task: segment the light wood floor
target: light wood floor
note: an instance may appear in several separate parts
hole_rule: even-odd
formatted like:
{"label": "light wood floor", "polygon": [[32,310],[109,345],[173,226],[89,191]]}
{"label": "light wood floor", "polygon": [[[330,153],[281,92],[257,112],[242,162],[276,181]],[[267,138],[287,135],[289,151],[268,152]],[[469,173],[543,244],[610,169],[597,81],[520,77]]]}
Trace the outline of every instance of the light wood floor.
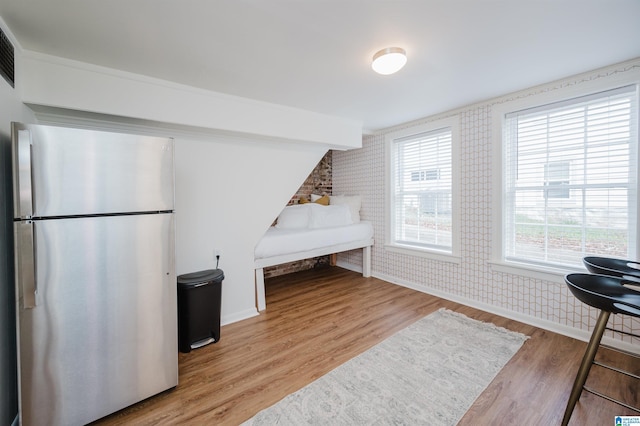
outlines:
{"label": "light wood floor", "polygon": [[[179,384],[176,388],[149,399],[99,421],[101,425],[126,424],[236,425],[426,315],[442,307],[531,336],[461,420],[460,425],[559,425],[573,380],[586,344],[563,336],[471,308],[338,268],[333,267],[315,271],[308,271],[267,280],[267,310],[260,316],[222,327],[221,341],[179,356]],[[572,416],[571,425],[614,425],[614,416],[638,414],[584,392]],[[640,405],[639,384],[627,382],[612,373],[594,367],[588,383],[621,393],[633,405]],[[639,361],[604,351],[607,358],[640,373]]]}

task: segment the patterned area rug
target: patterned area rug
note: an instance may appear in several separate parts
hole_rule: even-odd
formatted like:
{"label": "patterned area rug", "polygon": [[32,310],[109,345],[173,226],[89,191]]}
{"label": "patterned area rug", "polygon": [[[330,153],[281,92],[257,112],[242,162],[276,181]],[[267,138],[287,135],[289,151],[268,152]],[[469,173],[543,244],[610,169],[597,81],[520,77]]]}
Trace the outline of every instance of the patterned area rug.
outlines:
{"label": "patterned area rug", "polygon": [[455,425],[503,367],[519,349],[528,337],[445,309],[440,309],[406,328],[270,407],[258,413],[243,425],[440,425]]}

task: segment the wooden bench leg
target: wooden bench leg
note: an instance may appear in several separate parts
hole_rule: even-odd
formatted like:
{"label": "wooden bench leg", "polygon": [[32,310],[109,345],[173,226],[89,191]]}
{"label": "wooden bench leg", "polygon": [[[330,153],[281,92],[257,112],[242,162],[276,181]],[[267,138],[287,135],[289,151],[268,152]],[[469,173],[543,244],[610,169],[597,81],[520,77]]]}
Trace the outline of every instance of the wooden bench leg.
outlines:
{"label": "wooden bench leg", "polygon": [[256,297],[257,307],[258,311],[262,311],[266,309],[265,283],[264,282],[264,268],[259,268],[255,270]]}
{"label": "wooden bench leg", "polygon": [[363,276],[366,277],[371,277],[371,246],[367,246],[363,248],[363,255],[362,259],[363,267]]}

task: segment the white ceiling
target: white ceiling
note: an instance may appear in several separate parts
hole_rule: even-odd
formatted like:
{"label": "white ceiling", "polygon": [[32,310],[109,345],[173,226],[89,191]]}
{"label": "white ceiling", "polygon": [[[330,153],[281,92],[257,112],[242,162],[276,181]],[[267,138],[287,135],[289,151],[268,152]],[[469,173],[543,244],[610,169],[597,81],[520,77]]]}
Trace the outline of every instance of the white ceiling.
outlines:
{"label": "white ceiling", "polygon": [[[614,63],[640,57],[640,0],[233,0],[0,0],[0,14],[23,48],[221,92],[361,121],[366,132],[384,128]],[[371,58],[377,50],[392,46],[404,47],[409,57],[405,68],[393,76],[379,76],[370,69]]]}

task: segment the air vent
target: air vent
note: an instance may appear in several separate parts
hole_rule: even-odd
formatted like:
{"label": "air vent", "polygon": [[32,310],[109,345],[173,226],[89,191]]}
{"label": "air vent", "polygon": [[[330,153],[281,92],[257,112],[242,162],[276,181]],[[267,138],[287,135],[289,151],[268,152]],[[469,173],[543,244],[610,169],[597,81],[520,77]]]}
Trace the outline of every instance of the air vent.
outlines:
{"label": "air vent", "polygon": [[9,84],[13,87],[15,87],[14,72],[14,48],[10,41],[0,28],[0,73]]}

